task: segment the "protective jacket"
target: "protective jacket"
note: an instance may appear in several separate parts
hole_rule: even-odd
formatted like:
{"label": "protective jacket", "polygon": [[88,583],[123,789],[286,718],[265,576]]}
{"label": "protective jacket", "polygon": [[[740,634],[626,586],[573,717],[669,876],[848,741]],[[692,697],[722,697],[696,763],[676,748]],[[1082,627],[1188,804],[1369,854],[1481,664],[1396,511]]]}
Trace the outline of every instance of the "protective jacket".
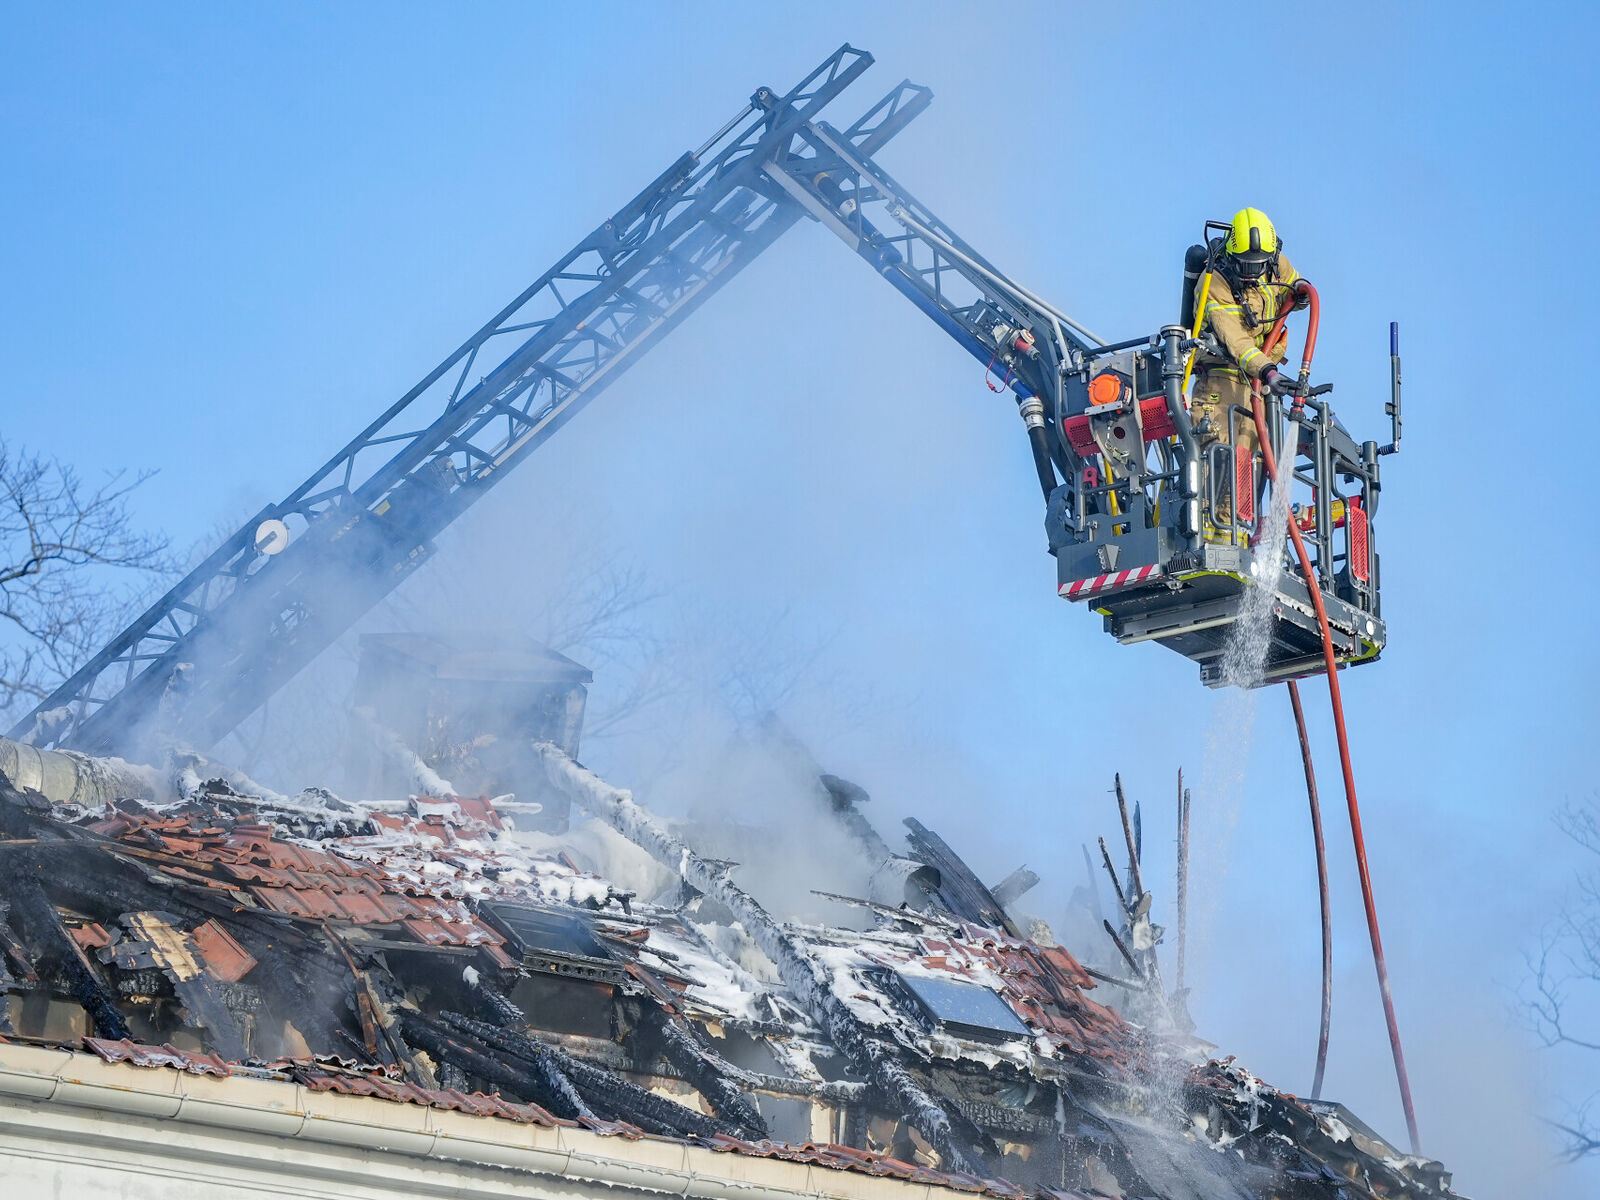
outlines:
{"label": "protective jacket", "polygon": [[1196,285],[1196,301],[1209,276],[1210,285],[1201,328],[1209,326],[1227,355],[1226,361],[1204,355],[1196,362],[1201,371],[1237,376],[1240,369],[1249,377],[1259,377],[1268,366],[1282,362],[1287,352],[1283,341],[1269,354],[1262,349],[1262,344],[1278,316],[1295,302],[1293,287],[1300,277],[1286,256],[1279,254],[1276,273],[1269,271],[1259,280],[1241,282],[1238,296],[1225,278],[1215,270],[1201,276]]}

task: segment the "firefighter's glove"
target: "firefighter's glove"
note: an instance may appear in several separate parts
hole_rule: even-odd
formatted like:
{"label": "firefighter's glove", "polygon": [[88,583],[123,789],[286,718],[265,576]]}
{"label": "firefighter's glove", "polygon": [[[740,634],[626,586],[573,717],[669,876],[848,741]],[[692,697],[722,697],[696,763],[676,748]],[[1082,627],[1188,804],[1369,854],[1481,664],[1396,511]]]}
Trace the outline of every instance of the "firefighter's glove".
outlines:
{"label": "firefighter's glove", "polygon": [[1307,307],[1310,302],[1310,290],[1303,280],[1294,284],[1293,294],[1294,309],[1298,311]]}
{"label": "firefighter's glove", "polygon": [[1273,367],[1262,373],[1261,379],[1264,386],[1271,391],[1284,395],[1298,395],[1299,385],[1297,378],[1285,374]]}

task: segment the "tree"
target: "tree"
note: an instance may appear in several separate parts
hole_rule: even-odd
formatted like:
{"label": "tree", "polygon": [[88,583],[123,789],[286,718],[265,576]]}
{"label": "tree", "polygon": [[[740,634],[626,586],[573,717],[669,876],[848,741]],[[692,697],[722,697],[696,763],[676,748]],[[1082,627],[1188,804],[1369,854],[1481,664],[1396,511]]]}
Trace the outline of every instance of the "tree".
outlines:
{"label": "tree", "polygon": [[[1524,1014],[1530,1027],[1546,1046],[1600,1055],[1600,795],[1582,804],[1567,805],[1556,817],[1557,827],[1585,853],[1585,867],[1578,872],[1572,903],[1544,931],[1537,951],[1528,955],[1528,977],[1522,998]],[[1563,1155],[1570,1161],[1600,1153],[1600,1091],[1595,1091],[1569,1111],[1565,1119],[1550,1122],[1563,1138]]]}
{"label": "tree", "polygon": [[157,581],[170,573],[173,566],[165,537],[139,531],[128,508],[128,498],[152,473],[111,473],[97,486],[84,483],[71,465],[0,441],[0,661],[0,714],[10,721],[47,696],[116,632]]}

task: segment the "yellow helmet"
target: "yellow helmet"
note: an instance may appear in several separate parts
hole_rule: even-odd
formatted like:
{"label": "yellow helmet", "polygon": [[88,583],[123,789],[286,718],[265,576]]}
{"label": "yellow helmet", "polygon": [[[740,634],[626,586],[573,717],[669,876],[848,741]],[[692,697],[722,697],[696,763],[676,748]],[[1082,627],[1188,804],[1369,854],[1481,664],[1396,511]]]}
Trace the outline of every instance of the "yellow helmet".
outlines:
{"label": "yellow helmet", "polygon": [[1280,243],[1271,220],[1259,209],[1247,206],[1234,215],[1224,247],[1243,279],[1258,278],[1278,254]]}

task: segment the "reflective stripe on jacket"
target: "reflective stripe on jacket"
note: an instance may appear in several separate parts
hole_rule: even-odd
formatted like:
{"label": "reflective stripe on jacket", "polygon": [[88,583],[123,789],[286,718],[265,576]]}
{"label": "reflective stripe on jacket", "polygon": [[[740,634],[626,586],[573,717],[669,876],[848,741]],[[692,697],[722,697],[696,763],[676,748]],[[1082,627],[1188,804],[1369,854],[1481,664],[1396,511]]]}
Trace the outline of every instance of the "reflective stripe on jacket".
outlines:
{"label": "reflective stripe on jacket", "polygon": [[[1260,281],[1242,285],[1242,295],[1236,297],[1227,281],[1216,271],[1209,272],[1210,283],[1202,328],[1209,326],[1227,355],[1226,362],[1211,356],[1202,357],[1198,365],[1203,370],[1237,374],[1237,368],[1252,377],[1258,377],[1270,365],[1282,362],[1286,355],[1286,343],[1280,343],[1269,355],[1261,347],[1274,322],[1283,310],[1294,303],[1292,288],[1300,277],[1286,256],[1279,254],[1277,273]],[[1254,325],[1247,325],[1243,315],[1246,308],[1255,319]],[[1196,284],[1197,289],[1205,287],[1205,275]]]}

